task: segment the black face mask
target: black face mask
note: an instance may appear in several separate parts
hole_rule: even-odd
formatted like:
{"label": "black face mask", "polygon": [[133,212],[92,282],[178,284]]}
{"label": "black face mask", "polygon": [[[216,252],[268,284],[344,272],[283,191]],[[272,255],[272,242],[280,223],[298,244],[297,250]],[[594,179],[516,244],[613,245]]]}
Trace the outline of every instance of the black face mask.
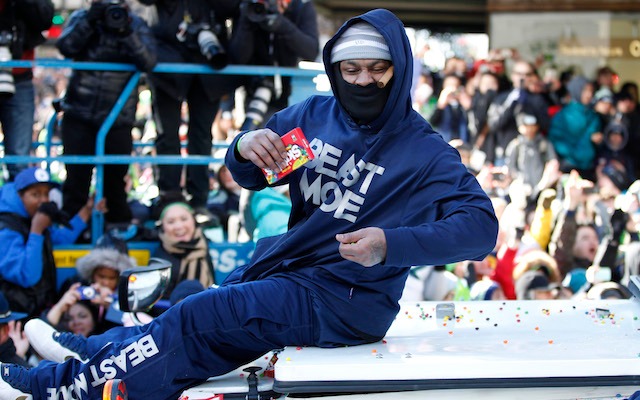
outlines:
{"label": "black face mask", "polygon": [[388,99],[392,81],[384,87],[386,88],[378,88],[375,82],[366,86],[362,86],[355,84],[350,84],[343,79],[338,66],[336,69],[336,86],[337,96],[339,101],[356,123],[361,124],[367,124],[379,117],[383,110]]}

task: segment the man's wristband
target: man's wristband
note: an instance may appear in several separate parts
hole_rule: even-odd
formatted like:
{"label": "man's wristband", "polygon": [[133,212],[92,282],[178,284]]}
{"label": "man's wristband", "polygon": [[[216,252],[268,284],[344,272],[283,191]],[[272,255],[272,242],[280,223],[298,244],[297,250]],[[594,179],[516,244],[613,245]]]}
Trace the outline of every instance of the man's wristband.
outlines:
{"label": "man's wristband", "polygon": [[240,143],[244,137],[244,135],[242,135],[236,142],[236,144],[234,148],[234,152],[236,159],[240,162],[247,162],[250,160],[245,159],[240,153]]}

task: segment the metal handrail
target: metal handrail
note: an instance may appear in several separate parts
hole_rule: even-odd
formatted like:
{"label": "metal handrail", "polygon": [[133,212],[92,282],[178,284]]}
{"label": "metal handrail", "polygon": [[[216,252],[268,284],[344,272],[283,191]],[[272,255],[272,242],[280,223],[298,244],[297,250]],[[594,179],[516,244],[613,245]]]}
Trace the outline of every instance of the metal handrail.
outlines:
{"label": "metal handrail", "polygon": [[[51,118],[47,127],[47,135],[45,141],[46,157],[22,156],[3,156],[2,163],[24,163],[45,162],[49,165],[53,160],[67,164],[94,164],[96,168],[95,202],[100,201],[104,196],[103,189],[104,164],[125,164],[147,162],[151,161],[155,164],[205,165],[222,162],[223,159],[214,157],[189,155],[188,157],[167,155],[155,156],[151,160],[149,156],[105,155],[105,148],[106,136],[131,93],[137,86],[142,73],[132,64],[97,62],[82,62],[63,59],[49,59],[43,58],[34,60],[14,60],[0,62],[0,68],[30,68],[34,67],[57,68],[67,68],[79,70],[96,70],[129,71],[133,73],[112,109],[101,126],[97,134],[95,155],[87,156],[74,155],[50,156],[50,151],[53,144],[52,139],[56,118]],[[243,75],[271,76],[275,75],[307,78],[311,81],[323,73],[317,70],[286,67],[238,65],[230,65],[218,71],[207,65],[178,63],[158,63],[152,72],[157,73],[173,73]],[[104,232],[104,216],[99,212],[94,210],[92,214],[92,243]]]}

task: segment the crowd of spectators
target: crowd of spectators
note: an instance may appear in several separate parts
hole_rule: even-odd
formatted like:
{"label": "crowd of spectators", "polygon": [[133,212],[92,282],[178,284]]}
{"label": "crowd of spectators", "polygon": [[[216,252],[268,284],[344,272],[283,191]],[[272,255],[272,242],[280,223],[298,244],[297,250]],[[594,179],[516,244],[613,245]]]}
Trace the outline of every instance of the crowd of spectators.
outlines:
{"label": "crowd of spectators", "polygon": [[443,300],[599,298],[630,298],[629,277],[638,273],[638,229],[640,225],[640,211],[638,207],[640,163],[637,158],[640,142],[639,106],[637,84],[623,79],[607,66],[601,67],[592,75],[585,75],[576,66],[559,73],[556,67],[536,64],[520,58],[517,51],[509,51],[510,58],[504,58],[504,51],[493,51],[489,59],[466,64],[454,57],[447,62],[449,72],[433,74],[425,68],[416,87],[414,106],[460,153],[462,159],[492,199],[500,222],[500,234],[494,253],[481,262],[471,261],[445,266],[416,266],[405,290],[405,299]]}

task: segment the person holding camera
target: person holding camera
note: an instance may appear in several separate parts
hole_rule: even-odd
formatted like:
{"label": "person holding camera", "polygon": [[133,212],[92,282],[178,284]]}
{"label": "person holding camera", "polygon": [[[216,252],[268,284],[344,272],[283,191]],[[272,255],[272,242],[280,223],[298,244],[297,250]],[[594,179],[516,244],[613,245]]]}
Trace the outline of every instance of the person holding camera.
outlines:
{"label": "person holding camera", "polygon": [[[241,64],[289,67],[295,67],[300,60],[315,60],[319,52],[319,37],[316,12],[312,2],[308,0],[242,0],[239,17],[235,23],[230,48],[231,56],[234,63]],[[256,129],[274,113],[288,106],[288,98],[291,93],[291,77],[272,76],[248,78],[244,84],[247,92],[246,101],[246,118],[240,130]]]}
{"label": "person holding camera", "polygon": [[[0,68],[0,121],[4,135],[5,154],[25,156],[30,154],[32,140],[35,109],[35,91],[33,81],[32,68]],[[46,41],[42,33],[52,25],[52,19],[54,15],[54,6],[51,0],[0,0],[0,61],[21,60],[34,60],[36,47]],[[13,180],[20,171],[28,167],[26,163],[8,164],[9,180]]]}
{"label": "person holding camera", "polygon": [[[72,13],[56,44],[62,55],[75,61],[109,62],[134,64],[139,70],[150,72],[156,64],[156,42],[149,28],[143,20],[130,12],[124,0],[94,0],[88,9],[81,9]],[[94,70],[76,70],[72,72],[66,92],[61,104],[64,113],[61,126],[62,141],[66,155],[95,155],[98,131],[118,99],[133,73],[128,71]],[[127,201],[124,179],[128,169],[128,164],[104,166],[104,190],[108,210],[104,217],[108,223],[130,223],[132,216]],[[134,123],[137,103],[137,92],[135,89],[126,100],[124,106],[110,129],[105,142],[105,154],[121,154],[130,155],[133,147],[131,132]],[[71,216],[82,208],[89,196],[93,164],[66,164],[67,178],[63,186],[63,209]]]}
{"label": "person holding camera", "polygon": [[455,140],[456,142],[469,143],[469,133],[467,111],[470,107],[471,103],[471,98],[466,91],[459,76],[450,74],[444,77],[443,84],[443,88],[438,98],[436,108],[431,116],[430,121],[433,125],[448,143]]}
{"label": "person holding camera", "polygon": [[18,174],[13,183],[5,184],[0,191],[0,288],[5,294],[12,310],[27,313],[29,317],[37,316],[47,307],[51,306],[57,298],[56,285],[56,268],[53,257],[53,244],[73,244],[77,238],[86,228],[94,205],[92,197],[70,221],[63,212],[59,211],[55,203],[49,201],[49,190],[59,185],[52,181],[48,172],[42,168],[31,167]]}
{"label": "person holding camera", "polygon": [[487,161],[497,165],[504,165],[506,149],[509,143],[519,135],[516,119],[517,114],[524,112],[535,116],[540,130],[544,134],[548,133],[550,122],[548,111],[549,105],[544,96],[532,90],[539,80],[538,74],[533,64],[521,59],[514,62],[511,74],[512,89],[502,91],[496,95],[487,112],[487,118],[489,130],[487,139],[493,146],[486,148],[487,156]]}
{"label": "person holding camera", "polygon": [[[222,96],[233,91],[238,85],[236,77],[230,75],[173,73],[155,73],[150,75],[153,103],[153,114],[157,130],[156,147],[157,155],[181,155],[179,129],[183,121],[181,112],[184,101],[188,106],[187,152],[191,155],[211,156],[212,147],[212,127]],[[239,0],[139,0],[142,4],[155,7],[157,18],[151,24],[153,32],[158,41],[158,61],[165,63],[187,63],[208,65],[217,70],[226,66],[229,61],[227,50],[228,42],[225,21],[237,14]],[[182,194],[183,165],[159,165],[155,171],[160,194],[151,210],[155,219],[168,200]],[[199,215],[209,215],[206,209],[209,188],[208,165],[187,165],[186,170],[186,191],[191,205]]]}

